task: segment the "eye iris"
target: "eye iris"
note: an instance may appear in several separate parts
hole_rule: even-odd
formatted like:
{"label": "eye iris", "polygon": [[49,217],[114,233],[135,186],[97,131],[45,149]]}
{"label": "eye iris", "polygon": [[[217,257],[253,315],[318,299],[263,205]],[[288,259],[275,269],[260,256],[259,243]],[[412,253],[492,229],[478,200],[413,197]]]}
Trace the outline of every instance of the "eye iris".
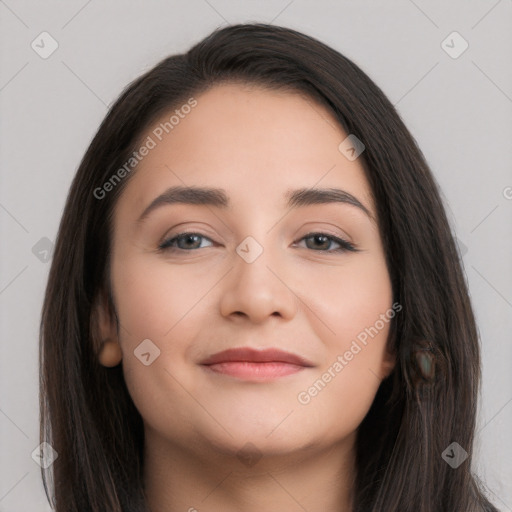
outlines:
{"label": "eye iris", "polygon": [[[320,241],[320,245],[324,247],[319,247],[322,248],[326,248],[328,247],[330,243],[330,239],[326,236],[324,235],[319,234],[309,237],[312,239],[316,241],[314,242]],[[318,245],[315,247],[318,248]]]}
{"label": "eye iris", "polygon": [[[192,245],[194,244],[193,240],[195,237],[196,241],[201,238],[200,235],[192,234],[186,234],[179,237],[178,238],[178,243],[179,245],[179,241],[186,240],[184,241],[190,242],[192,239]],[[189,248],[191,246],[189,245],[185,245],[185,248]]]}

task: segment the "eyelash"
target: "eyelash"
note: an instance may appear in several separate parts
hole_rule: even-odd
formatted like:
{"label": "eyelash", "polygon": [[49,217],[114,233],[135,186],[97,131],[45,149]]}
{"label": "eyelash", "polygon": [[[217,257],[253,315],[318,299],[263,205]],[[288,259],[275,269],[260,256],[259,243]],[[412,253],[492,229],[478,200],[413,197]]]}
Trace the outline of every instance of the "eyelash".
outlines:
{"label": "eyelash", "polygon": [[[340,253],[349,252],[357,252],[360,250],[353,244],[344,239],[321,232],[311,232],[300,239],[300,241],[317,236],[322,236],[340,245],[341,247],[337,249],[324,251],[311,249],[315,252]],[[189,252],[198,250],[198,248],[194,249],[183,249],[170,246],[176,241],[187,236],[193,235],[197,235],[202,238],[212,241],[209,237],[196,232],[181,232],[169,239],[165,240],[157,247],[160,252],[175,252],[180,251]]]}

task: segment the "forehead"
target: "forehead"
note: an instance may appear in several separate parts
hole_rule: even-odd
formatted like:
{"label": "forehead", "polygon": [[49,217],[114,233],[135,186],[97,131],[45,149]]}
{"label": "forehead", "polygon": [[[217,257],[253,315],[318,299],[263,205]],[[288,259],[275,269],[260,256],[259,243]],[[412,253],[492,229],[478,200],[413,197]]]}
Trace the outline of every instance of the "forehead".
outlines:
{"label": "forehead", "polygon": [[119,209],[129,202],[131,210],[141,212],[153,198],[171,186],[197,185],[224,188],[232,198],[232,205],[253,203],[263,205],[263,199],[272,197],[274,204],[284,203],[282,196],[285,189],[309,187],[341,187],[359,197],[372,210],[371,195],[360,159],[350,161],[339,151],[339,145],[347,136],[332,113],[328,109],[311,98],[299,93],[281,90],[269,90],[258,86],[241,84],[222,84],[194,97],[195,106],[188,108],[178,105],[159,117],[143,135],[142,141],[152,140],[151,149],[140,161],[119,201]]}

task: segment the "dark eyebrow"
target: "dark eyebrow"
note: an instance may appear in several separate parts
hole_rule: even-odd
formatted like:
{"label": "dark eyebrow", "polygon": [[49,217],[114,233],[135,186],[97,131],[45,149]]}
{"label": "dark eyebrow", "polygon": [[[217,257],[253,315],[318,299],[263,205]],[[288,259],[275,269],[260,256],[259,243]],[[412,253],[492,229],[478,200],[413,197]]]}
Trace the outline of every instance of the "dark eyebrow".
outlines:
{"label": "dark eyebrow", "polygon": [[149,214],[150,212],[163,205],[179,203],[183,204],[200,205],[208,205],[223,209],[229,209],[230,202],[225,190],[221,189],[190,186],[176,186],[168,189],[162,194],[157,197],[148,205],[139,218],[137,222],[142,222]]}
{"label": "dark eyebrow", "polygon": [[[155,198],[145,209],[138,220],[140,224],[152,211],[161,206],[178,203],[196,205],[207,205],[223,209],[228,209],[230,205],[229,197],[224,189],[192,186],[176,186],[168,189],[162,194]],[[293,209],[318,204],[339,203],[343,203],[351,205],[361,210],[369,217],[372,222],[375,222],[374,217],[367,207],[362,204],[355,196],[343,190],[335,188],[301,188],[303,189],[288,190],[285,195],[287,202],[286,207]]]}
{"label": "dark eyebrow", "polygon": [[373,223],[375,221],[374,217],[370,210],[353,195],[346,191],[335,188],[304,188],[300,189],[287,191],[285,196],[288,200],[287,207],[292,208],[307,206],[315,204],[343,203],[351,205],[363,211]]}

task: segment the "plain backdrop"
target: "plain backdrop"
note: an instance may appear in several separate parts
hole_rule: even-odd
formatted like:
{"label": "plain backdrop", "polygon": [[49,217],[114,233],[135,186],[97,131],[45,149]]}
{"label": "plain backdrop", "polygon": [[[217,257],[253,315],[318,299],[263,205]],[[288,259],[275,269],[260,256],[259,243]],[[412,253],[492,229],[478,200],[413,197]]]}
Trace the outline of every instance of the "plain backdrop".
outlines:
{"label": "plain backdrop", "polygon": [[31,456],[39,444],[38,373],[38,326],[52,249],[67,192],[80,160],[108,108],[128,83],[169,54],[183,52],[217,27],[242,22],[267,22],[294,28],[324,41],[354,61],[380,86],[396,108],[422,150],[437,179],[461,250],[481,338],[483,365],[483,378],[473,468],[485,484],[485,492],[501,511],[512,511],[512,373],[512,165],[512,0],[434,2],[420,0],[374,1],[294,0],[236,1],[232,0],[148,1],[32,1],[0,0],[0,96],[1,170],[0,221],[2,258],[0,280],[1,333],[0,386],[0,512],[49,511],[38,466]]}

